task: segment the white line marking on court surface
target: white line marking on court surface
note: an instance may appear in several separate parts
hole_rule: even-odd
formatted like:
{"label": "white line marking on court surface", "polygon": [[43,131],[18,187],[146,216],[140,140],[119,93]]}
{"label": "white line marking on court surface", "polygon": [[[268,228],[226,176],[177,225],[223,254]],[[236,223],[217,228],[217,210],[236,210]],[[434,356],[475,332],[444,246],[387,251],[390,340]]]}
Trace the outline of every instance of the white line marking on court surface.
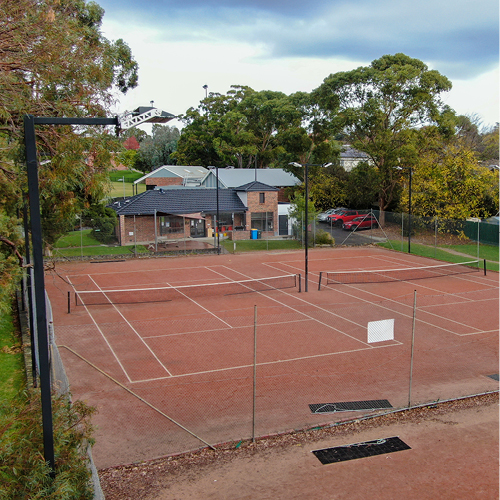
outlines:
{"label": "white line marking on court surface", "polygon": [[[281,305],[282,306],[292,310],[296,313],[300,314],[322,325],[356,341],[368,346],[366,343],[336,328],[313,317],[301,311],[296,310],[295,308],[284,303],[272,297],[265,295],[263,296]],[[293,297],[296,299],[323,311],[338,317],[355,325],[359,327],[364,328],[365,326],[343,317],[339,316],[332,312],[310,303],[303,299],[297,297]],[[227,269],[232,272],[235,272],[250,279],[250,277],[238,271],[236,271],[226,266],[221,266]],[[290,296],[283,290],[277,290],[280,292]],[[255,292],[261,295],[263,295],[263,292]]]}
{"label": "white line marking on court surface", "polygon": [[[85,304],[83,304],[86,311],[89,316],[99,332],[100,333],[115,359],[121,368],[123,372],[127,378],[129,382],[133,382],[132,381],[128,374],[126,370],[120,361],[119,357],[117,355],[114,351],[103,332],[95,320]],[[67,277],[69,283],[70,283],[74,290],[75,290],[75,288],[71,281],[69,277]]]}
{"label": "white line marking on court surface", "polygon": [[231,329],[232,327],[233,326],[220,318],[215,314],[211,311],[203,306],[193,299],[189,297],[183,293],[177,288],[167,283],[167,284],[173,288],[181,295],[182,295],[189,300],[205,311],[207,312],[226,325]]}
{"label": "white line marking on court surface", "polygon": [[[360,352],[370,350],[387,348],[402,345],[402,343],[398,342],[392,344],[381,346],[369,346],[362,348],[329,353],[325,353],[300,357],[257,363],[257,366],[262,366],[280,364],[297,361],[300,361],[308,359],[314,359],[331,356]],[[177,375],[172,375],[172,377],[161,377],[157,378],[131,381],[132,384],[143,383],[174,378],[179,378],[205,374],[225,372],[235,370],[249,368],[255,366],[252,364],[238,366],[195,372],[194,372]]]}
{"label": "white line marking on court surface", "polygon": [[[436,317],[440,319],[444,319],[451,323],[474,330],[476,330],[476,332],[461,334],[426,321],[417,318],[417,322],[431,326],[434,328],[442,330],[447,333],[458,336],[471,335],[482,332],[479,329],[467,324],[462,323],[449,318],[444,318],[440,315],[427,311],[423,311],[428,315]],[[372,295],[383,301],[392,302],[399,304],[405,307],[414,309],[412,305],[402,303],[367,290],[350,284],[341,284],[343,289],[347,288],[360,291],[367,294]],[[351,294],[324,284],[321,288],[327,288],[338,292],[344,295],[373,305],[374,303],[369,300],[361,298],[357,295]],[[380,304],[374,304],[379,307],[389,311],[394,312],[393,309],[384,306]],[[412,315],[401,312],[399,314],[408,318],[412,318]],[[448,293],[440,291],[439,295],[457,295],[454,293]],[[319,274],[310,272],[309,275],[313,274],[319,278]],[[431,288],[423,286],[423,287],[432,290],[436,290]],[[410,281],[405,281],[401,281],[410,284]],[[485,290],[490,290],[493,288],[489,288]],[[421,286],[419,284],[413,286]],[[300,268],[296,268],[297,271]]]}
{"label": "white line marking on court surface", "polygon": [[[170,372],[162,363],[154,352],[150,347],[139,334],[137,331],[124,316],[118,308],[110,300],[110,303],[131,329],[150,352],[155,359],[156,359],[159,364],[166,372],[169,376],[173,376]],[[106,292],[101,289],[89,274],[88,276],[99,290],[106,296]]]}

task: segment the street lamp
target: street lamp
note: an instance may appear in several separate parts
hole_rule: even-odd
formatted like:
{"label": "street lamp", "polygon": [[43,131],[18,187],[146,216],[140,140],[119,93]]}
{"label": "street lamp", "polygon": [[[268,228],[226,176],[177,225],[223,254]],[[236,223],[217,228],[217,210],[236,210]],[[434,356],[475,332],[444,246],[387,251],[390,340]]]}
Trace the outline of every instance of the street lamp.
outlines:
{"label": "street lamp", "polygon": [[208,85],[206,84],[201,88],[205,89],[205,98],[209,97],[208,96]]}
{"label": "street lamp", "polygon": [[332,163],[314,164],[310,164],[308,163],[302,164],[295,162],[290,162],[289,165],[301,168],[305,166],[305,222],[306,226],[305,233],[305,291],[308,292],[308,203],[309,199],[308,190],[308,166],[320,166],[325,168],[332,165]]}
{"label": "street lamp", "polygon": [[409,172],[409,203],[408,207],[409,219],[408,245],[408,253],[411,253],[411,242],[412,220],[412,181],[413,169],[410,167],[402,167],[398,166],[396,170],[408,170]]}
{"label": "street lamp", "polygon": [[[38,354],[39,375],[40,381],[44,458],[50,470],[51,477],[55,477],[55,463],[50,374],[47,316],[45,297],[43,249],[43,243],[41,225],[39,184],[35,125],[75,125],[104,126],[115,125],[117,134],[121,131],[146,122],[165,123],[173,119],[174,115],[151,106],[138,108],[132,112],[126,112],[119,117],[107,118],[75,117],[36,117],[32,115],[24,115],[24,135],[27,169],[29,202],[31,225],[31,234],[33,254],[33,297],[34,301],[31,305],[31,311],[35,310]],[[26,232],[25,239],[29,238]]]}

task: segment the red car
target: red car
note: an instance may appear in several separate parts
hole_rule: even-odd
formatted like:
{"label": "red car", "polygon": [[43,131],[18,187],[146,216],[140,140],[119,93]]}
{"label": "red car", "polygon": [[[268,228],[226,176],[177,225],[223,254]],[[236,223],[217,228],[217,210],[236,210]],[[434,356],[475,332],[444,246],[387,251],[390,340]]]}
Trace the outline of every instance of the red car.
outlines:
{"label": "red car", "polygon": [[342,227],[342,225],[354,219],[360,215],[356,210],[345,209],[340,211],[339,211],[329,215],[327,219],[327,222],[335,226]]}
{"label": "red car", "polygon": [[362,228],[373,228],[378,226],[378,222],[376,218],[369,214],[364,215],[356,217],[356,218],[343,224],[342,227],[345,230],[349,230],[353,231]]}

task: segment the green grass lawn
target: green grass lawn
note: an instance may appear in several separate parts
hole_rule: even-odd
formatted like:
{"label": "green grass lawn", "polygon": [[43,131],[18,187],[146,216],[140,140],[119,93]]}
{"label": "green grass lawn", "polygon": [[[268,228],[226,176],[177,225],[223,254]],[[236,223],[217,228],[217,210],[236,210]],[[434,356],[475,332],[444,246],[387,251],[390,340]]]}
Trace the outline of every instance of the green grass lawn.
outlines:
{"label": "green grass lawn", "polygon": [[[479,258],[493,261],[498,262],[499,260],[499,247],[491,245],[479,244]],[[477,258],[477,244],[465,244],[463,245],[441,245],[442,248],[446,249],[450,249],[458,252],[467,254]]]}
{"label": "green grass lawn", "polygon": [[[450,253],[443,249],[419,244],[411,243],[411,253],[415,255],[431,258],[452,263],[457,263],[467,261],[467,257]],[[389,241],[377,244],[380,246],[398,251],[408,252],[408,245],[405,241],[402,246],[400,240],[389,240]],[[495,263],[487,262],[487,270],[498,271],[499,269],[499,265]],[[470,255],[472,260],[477,257],[475,253]],[[462,248],[462,245],[452,247]],[[468,253],[458,249],[456,250],[464,253]],[[496,259],[498,262],[498,255]]]}
{"label": "green grass lawn", "polygon": [[72,231],[68,233],[62,237],[55,243],[54,248],[66,248],[70,247],[91,246],[100,245],[101,243],[97,240],[91,236],[92,229],[85,229],[81,231]]}
{"label": "green grass lawn", "polygon": [[[125,197],[133,196],[136,193],[133,193],[133,184],[128,182],[122,183],[124,182],[112,181],[112,189],[108,196],[111,198],[118,198],[124,196],[124,188],[125,190]],[[146,184],[138,184],[137,189],[138,193],[143,193],[146,189]]]}
{"label": "green grass lawn", "polygon": [[[134,245],[124,246],[107,246],[104,245],[100,246],[69,248],[53,248],[53,257],[66,257],[89,256],[122,255],[134,253]],[[137,245],[136,253],[146,253],[149,251],[142,245]]]}
{"label": "green grass lawn", "polygon": [[259,240],[240,240],[235,242],[230,240],[221,241],[221,245],[230,252],[234,252],[234,244],[236,243],[236,252],[255,251],[264,250],[301,249],[301,242],[294,240],[269,240],[261,239]]}
{"label": "green grass lawn", "polygon": [[11,399],[21,391],[25,384],[25,377],[23,363],[23,356],[20,339],[17,338],[16,331],[13,324],[13,317],[11,311],[0,318],[0,399]]}
{"label": "green grass lawn", "polygon": [[126,170],[124,171],[116,170],[109,173],[109,177],[111,181],[117,181],[121,179],[125,178],[125,182],[127,182],[131,183],[145,175],[144,173],[140,172]]}

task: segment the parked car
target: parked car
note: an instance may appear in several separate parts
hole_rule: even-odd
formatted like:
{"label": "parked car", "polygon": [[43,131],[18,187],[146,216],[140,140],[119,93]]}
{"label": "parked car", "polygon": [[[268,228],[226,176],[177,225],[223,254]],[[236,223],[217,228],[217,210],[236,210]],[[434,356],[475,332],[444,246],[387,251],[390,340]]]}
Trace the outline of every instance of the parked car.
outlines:
{"label": "parked car", "polygon": [[343,209],[338,212],[336,212],[327,216],[327,222],[335,226],[340,227],[347,222],[352,220],[360,215],[358,211],[354,210],[347,209]]}
{"label": "parked car", "polygon": [[378,227],[378,223],[377,219],[373,216],[369,214],[363,216],[359,216],[350,221],[344,223],[341,227],[345,230],[350,230],[352,231],[363,228],[371,228]]}
{"label": "parked car", "polygon": [[326,211],[319,214],[318,214],[317,218],[318,222],[327,222],[328,220],[328,216],[341,210],[345,210],[345,208],[343,207],[339,207],[335,208],[332,208]]}

